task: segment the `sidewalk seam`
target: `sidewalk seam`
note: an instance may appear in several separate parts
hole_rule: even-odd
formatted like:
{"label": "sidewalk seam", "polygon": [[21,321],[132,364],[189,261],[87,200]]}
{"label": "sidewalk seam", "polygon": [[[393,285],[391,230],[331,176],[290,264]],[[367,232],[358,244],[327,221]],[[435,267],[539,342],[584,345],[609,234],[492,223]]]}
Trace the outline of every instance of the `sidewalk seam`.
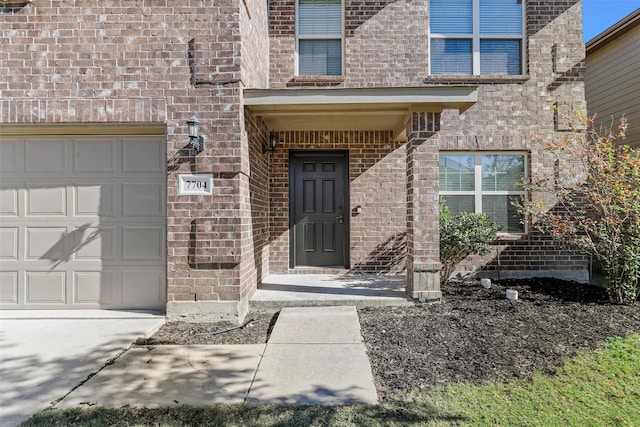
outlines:
{"label": "sidewalk seam", "polygon": [[123,355],[136,344],[132,343],[126,348],[122,349],[113,357],[107,360],[100,368],[95,371],[91,373],[65,394],[61,397],[50,402],[50,404],[43,410],[46,411],[52,409],[59,403],[77,389],[83,385],[100,372],[108,366],[113,364]]}
{"label": "sidewalk seam", "polygon": [[270,343],[266,342],[264,347],[257,365],[253,375],[251,379],[250,384],[248,388],[245,396],[243,400],[243,403],[247,403],[248,398],[252,389],[253,389],[254,383],[256,379],[258,371],[260,368],[263,358],[269,344]]}
{"label": "sidewalk seam", "polygon": [[[136,343],[140,337],[138,337],[126,347],[122,349],[112,357],[107,360],[100,368],[90,374],[65,394],[61,397],[50,402],[48,406],[43,410],[49,410],[54,408],[59,403],[77,389],[83,385],[108,366],[112,365],[129,350],[137,346]],[[165,320],[142,335],[143,338],[149,338],[163,326],[166,322],[166,316]]]}

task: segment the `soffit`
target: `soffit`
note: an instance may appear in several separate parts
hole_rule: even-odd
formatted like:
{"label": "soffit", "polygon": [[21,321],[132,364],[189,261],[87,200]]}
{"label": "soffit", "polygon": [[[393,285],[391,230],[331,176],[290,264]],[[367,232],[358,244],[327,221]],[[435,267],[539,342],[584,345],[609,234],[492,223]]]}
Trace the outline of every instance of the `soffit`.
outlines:
{"label": "soffit", "polygon": [[378,88],[356,89],[278,89],[270,90],[250,89],[244,90],[244,103],[254,115],[262,118],[269,130],[276,131],[393,131],[397,140],[406,139],[405,124],[411,112],[440,112],[444,109],[456,109],[463,112],[477,101],[477,87],[437,87],[435,88]]}

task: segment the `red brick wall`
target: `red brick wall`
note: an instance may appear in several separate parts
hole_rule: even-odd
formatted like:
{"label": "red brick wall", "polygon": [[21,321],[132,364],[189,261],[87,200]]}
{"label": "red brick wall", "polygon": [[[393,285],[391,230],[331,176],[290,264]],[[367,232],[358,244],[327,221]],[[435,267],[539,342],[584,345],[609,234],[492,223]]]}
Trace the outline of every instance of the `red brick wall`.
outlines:
{"label": "red brick wall", "polygon": [[[269,267],[266,245],[268,229],[268,158],[262,152],[262,147],[268,137],[268,132],[263,123],[254,119],[242,108],[240,118],[241,128],[239,153],[241,166],[239,203],[239,215],[241,219],[241,230],[237,244],[242,254],[239,269],[239,277],[237,293],[240,303],[239,311],[243,314],[248,310],[248,300],[257,288],[257,285],[267,273]],[[267,33],[268,21],[267,6],[262,2],[239,2],[240,16],[241,79],[244,87],[259,88],[266,88],[268,84],[269,54]],[[242,102],[241,97],[237,102]]]}
{"label": "red brick wall", "polygon": [[250,113],[246,112],[245,119],[245,126],[248,136],[251,170],[249,177],[249,199],[248,216],[249,233],[246,237],[248,241],[242,268],[246,283],[246,293],[250,294],[256,289],[256,285],[269,273],[269,182],[269,167],[270,153],[263,153],[263,146],[268,143],[269,133],[262,121],[253,117]]}
{"label": "red brick wall", "polygon": [[[271,273],[289,272],[289,150],[348,150],[350,163],[350,258],[352,272],[395,273],[404,272],[407,253],[407,160],[405,144],[394,142],[389,132],[278,132],[279,144],[276,153],[269,154],[270,162],[268,201],[270,211],[268,247]],[[546,237],[531,232],[528,236],[501,238],[495,245],[496,250],[485,257],[474,257],[462,265],[462,271],[475,271],[479,269],[487,271],[528,270],[584,270],[587,261],[586,257],[564,250]],[[511,141],[504,145],[477,144],[476,138],[470,138],[467,149],[530,149],[528,142],[519,147]],[[428,236],[413,235],[413,244],[423,248],[421,258],[423,265],[432,253],[424,243],[436,233],[429,227]],[[428,133],[427,139],[435,139],[434,143],[442,149],[452,149],[453,145],[445,140],[439,133]],[[418,233],[429,219],[424,213],[411,218],[420,222],[411,234]],[[264,193],[256,188],[253,202],[265,207]],[[263,230],[264,222],[256,214],[260,211],[254,207],[255,230]],[[254,243],[256,248],[260,248],[263,232],[258,232]],[[419,192],[420,199],[411,199],[411,203],[427,203]],[[437,168],[425,171],[437,179]],[[362,206],[362,214],[355,213],[357,205]],[[535,153],[535,158],[543,158],[542,153]],[[267,246],[261,251],[255,250],[264,256]],[[462,141],[455,138],[446,138],[450,140]],[[265,175],[260,168],[260,177]],[[419,178],[416,184],[421,186]]]}
{"label": "red brick wall", "polygon": [[[289,150],[345,150],[349,152],[350,208],[350,255],[351,267],[354,272],[398,273],[403,270],[406,247],[406,169],[404,144],[393,141],[392,132],[278,132],[280,143],[276,153],[271,154],[269,199],[271,216],[270,231],[270,258],[271,272],[286,272],[289,267],[289,159],[288,154]],[[362,213],[356,214],[356,206],[362,206]]]}
{"label": "red brick wall", "polygon": [[241,5],[240,21],[241,41],[241,73],[243,82],[246,87],[257,88],[264,88],[268,87],[269,81],[269,40],[267,36],[268,32],[268,9],[262,2],[250,1],[238,1]]}
{"label": "red brick wall", "polygon": [[[413,86],[422,84],[428,59],[427,42],[428,0],[397,1],[393,0],[347,0],[345,4],[344,81],[341,85],[352,87],[391,86]],[[271,0],[269,8],[270,14],[269,34],[270,38],[271,72],[270,87],[283,87],[294,85],[293,80],[296,75],[295,60],[295,0]]]}
{"label": "red brick wall", "polygon": [[[542,1],[526,1],[526,75],[518,77],[492,77],[428,76],[428,0],[408,1],[345,0],[344,76],[320,81],[296,78],[295,57],[295,0],[271,0],[270,5],[270,87],[280,88],[304,86],[357,87],[392,87],[450,85],[478,86],[478,103],[462,114],[447,109],[442,116],[441,130],[435,135],[437,150],[520,150],[530,153],[531,174],[552,173],[552,161],[533,139],[533,133],[552,140],[563,135],[556,126],[552,104],[578,109],[585,107],[583,81],[584,53],[581,22],[581,3],[577,0]],[[500,257],[473,258],[465,268],[496,270],[525,270],[542,272],[548,270],[584,270],[588,261],[587,257],[562,250],[556,244],[534,233],[499,243]],[[272,210],[275,222],[272,248],[284,248],[288,239],[283,216],[287,213],[287,193],[281,188],[273,198]],[[275,249],[271,261],[280,268],[286,265],[287,254],[285,250]],[[282,162],[274,171],[273,179],[278,179],[279,187],[286,180],[285,169]],[[367,229],[354,231],[358,225],[356,221],[352,225],[352,243],[367,233]],[[395,225],[397,230],[406,228],[406,215],[397,215]],[[381,246],[391,235],[370,237]],[[352,266],[364,258],[352,256]],[[352,199],[361,190],[352,188]],[[562,69],[554,68],[554,62],[563,64]]]}
{"label": "red brick wall", "polygon": [[[253,292],[243,277],[251,267],[243,265],[252,251],[251,237],[249,143],[243,132],[243,114],[241,104],[241,77],[254,86],[265,86],[268,79],[265,53],[266,7],[247,2],[257,10],[247,10],[242,3],[234,0],[114,0],[97,2],[93,0],[38,0],[23,7],[2,9],[0,20],[0,123],[101,123],[115,126],[119,123],[158,123],[166,126],[168,167],[167,239],[168,301],[239,300],[240,294]],[[213,197],[177,196],[177,176],[181,173],[210,173],[214,175]],[[189,149],[186,122],[194,111],[202,123],[201,134],[207,138],[205,151],[196,155]],[[242,30],[247,43],[241,44],[240,20],[245,24]],[[242,74],[241,64],[249,71]]]}
{"label": "red brick wall", "polygon": [[[294,0],[243,3],[235,0],[74,0],[37,0],[23,7],[5,8],[0,15],[0,123],[158,123],[166,126],[168,165],[168,301],[239,300],[253,292],[255,284],[271,264],[271,271],[285,271],[288,266],[288,149],[337,149],[350,151],[351,208],[362,204],[364,213],[351,216],[351,263],[353,270],[396,271],[404,261],[402,254],[406,229],[406,159],[404,146],[392,141],[389,132],[283,132],[277,154],[263,155],[260,148],[268,132],[259,122],[243,117],[242,87],[287,87],[295,77]],[[557,137],[551,103],[584,108],[582,73],[584,50],[581,38],[580,4],[577,0],[527,1],[527,77],[516,79],[429,77],[427,73],[427,0],[397,1],[347,0],[345,19],[345,78],[330,83],[340,87],[389,86],[478,85],[478,103],[463,114],[445,110],[436,146],[441,150],[524,150],[531,153],[531,173],[550,173],[553,163],[531,139],[531,132],[550,138]],[[577,268],[585,265],[585,257],[559,254],[560,249],[532,234],[510,243],[501,253],[500,265],[516,269]],[[178,173],[213,173],[215,194],[210,198],[176,195]],[[187,147],[186,120],[197,111],[208,148],[196,155]],[[566,69],[553,69],[553,51],[563,53],[558,60]],[[269,39],[269,80],[266,68],[267,23]],[[272,218],[268,226],[261,208],[268,208]],[[269,195],[263,188],[269,181]]]}
{"label": "red brick wall", "polygon": [[408,142],[406,151],[407,179],[407,293],[413,297],[422,300],[437,300],[441,298],[439,274],[440,267],[438,190],[439,186],[438,142],[434,132],[439,126],[439,115],[430,113],[412,113],[406,128]]}
{"label": "red brick wall", "polygon": [[[481,88],[480,101],[462,116],[452,111],[445,111],[442,115],[440,132],[434,136],[441,151],[453,150],[484,151],[523,151],[527,153],[529,174],[552,175],[554,166],[553,161],[541,144],[533,140],[532,135],[534,131],[549,138],[554,138],[560,135],[554,131],[553,111],[550,107],[543,109],[536,115],[527,119],[518,119],[518,112],[508,111],[508,100],[488,88]],[[568,250],[546,236],[542,235],[529,226],[529,233],[521,236],[512,235],[499,237],[491,252],[485,256],[473,256],[460,266],[460,272],[482,271],[495,273],[519,271],[528,272],[536,271],[542,274],[552,271],[585,271],[588,267],[589,257]],[[484,124],[490,135],[470,135],[464,130],[468,120]],[[512,129],[522,129],[522,135],[513,134]],[[529,120],[537,120],[538,125],[526,125]],[[535,200],[544,195],[534,194],[530,196]]]}

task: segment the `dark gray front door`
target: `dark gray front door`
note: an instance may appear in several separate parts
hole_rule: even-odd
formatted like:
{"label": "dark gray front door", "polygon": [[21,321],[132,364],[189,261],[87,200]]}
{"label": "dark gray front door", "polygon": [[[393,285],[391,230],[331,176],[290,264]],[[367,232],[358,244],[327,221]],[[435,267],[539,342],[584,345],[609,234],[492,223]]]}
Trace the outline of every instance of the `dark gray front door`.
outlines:
{"label": "dark gray front door", "polygon": [[348,177],[348,161],[346,153],[312,152],[314,153],[292,153],[290,159],[290,191],[291,267],[303,266],[348,268],[348,193],[347,189]]}

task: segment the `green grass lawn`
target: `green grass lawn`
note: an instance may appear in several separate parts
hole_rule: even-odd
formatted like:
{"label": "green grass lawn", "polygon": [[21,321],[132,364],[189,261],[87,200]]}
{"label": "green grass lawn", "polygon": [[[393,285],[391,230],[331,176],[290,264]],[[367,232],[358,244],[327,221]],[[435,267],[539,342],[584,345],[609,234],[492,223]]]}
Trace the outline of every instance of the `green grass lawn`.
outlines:
{"label": "green grass lawn", "polygon": [[186,426],[358,426],[398,426],[414,425],[437,426],[460,425],[550,426],[640,426],[640,333],[629,337],[612,340],[602,345],[597,352],[581,354],[558,371],[556,375],[536,375],[533,379],[491,383],[481,386],[461,384],[398,396],[383,405],[326,406],[254,405],[218,405],[204,408],[180,407],[157,409],[79,409],[46,411],[32,416],[22,426]]}

